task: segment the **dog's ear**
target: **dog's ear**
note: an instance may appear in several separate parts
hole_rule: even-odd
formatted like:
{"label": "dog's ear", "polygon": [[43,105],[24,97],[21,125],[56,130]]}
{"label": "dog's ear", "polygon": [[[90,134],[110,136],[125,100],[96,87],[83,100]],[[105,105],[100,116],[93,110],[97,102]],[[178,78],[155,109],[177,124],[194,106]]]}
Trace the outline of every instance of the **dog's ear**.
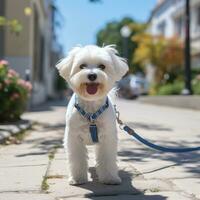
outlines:
{"label": "dog's ear", "polygon": [[117,81],[119,80],[128,72],[129,68],[127,64],[127,63],[126,59],[122,58],[123,57],[118,56],[118,52],[115,47],[115,45],[109,45],[104,47],[103,47],[110,55],[112,59],[115,69],[116,69]]}
{"label": "dog's ear", "polygon": [[61,77],[62,77],[66,80],[68,80],[69,74],[70,74],[73,63],[73,61],[75,54],[82,48],[80,47],[75,47],[69,52],[67,57],[61,60],[56,64],[56,68],[57,68]]}

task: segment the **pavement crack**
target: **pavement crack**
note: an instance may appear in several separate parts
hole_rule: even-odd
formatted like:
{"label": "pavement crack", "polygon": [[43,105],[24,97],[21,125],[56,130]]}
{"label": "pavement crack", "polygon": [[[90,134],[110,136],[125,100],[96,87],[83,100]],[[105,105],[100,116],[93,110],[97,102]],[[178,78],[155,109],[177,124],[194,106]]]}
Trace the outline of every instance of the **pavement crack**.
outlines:
{"label": "pavement crack", "polygon": [[46,166],[46,164],[34,164],[36,165],[32,164],[30,165],[21,165],[7,166],[0,166],[0,168],[13,168],[24,167],[28,167],[41,166]]}
{"label": "pavement crack", "polygon": [[49,188],[48,180],[50,167],[53,159],[54,159],[55,153],[57,152],[57,148],[59,147],[56,147],[52,148],[49,152],[48,157],[49,159],[46,171],[44,177],[43,175],[43,179],[41,185],[41,192],[47,192]]}
{"label": "pavement crack", "polygon": [[41,192],[38,190],[7,190],[9,191],[5,190],[4,191],[0,191],[0,194],[7,193],[31,193],[38,194]]}

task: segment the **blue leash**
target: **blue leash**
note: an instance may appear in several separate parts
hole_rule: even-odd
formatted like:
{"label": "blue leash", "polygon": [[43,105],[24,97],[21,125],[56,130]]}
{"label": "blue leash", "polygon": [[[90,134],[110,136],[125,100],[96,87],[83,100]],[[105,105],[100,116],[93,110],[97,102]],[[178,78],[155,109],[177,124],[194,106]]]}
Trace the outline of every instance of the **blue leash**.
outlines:
{"label": "blue leash", "polygon": [[123,128],[124,132],[125,131],[132,136],[145,145],[151,148],[156,150],[165,152],[180,153],[190,152],[195,151],[199,151],[200,149],[200,147],[193,147],[189,148],[191,147],[185,148],[172,148],[160,146],[152,143],[143,138],[139,135],[132,129],[128,126],[126,124]]}
{"label": "blue leash", "polygon": [[200,150],[200,146],[198,147],[193,147],[179,148],[175,148],[165,147],[158,145],[154,144],[151,142],[145,139],[135,132],[133,129],[126,125],[120,120],[119,115],[119,111],[116,110],[116,106],[115,105],[116,118],[119,125],[121,130],[123,130],[143,144],[153,149],[164,152],[177,153],[184,153],[189,152],[198,151]]}

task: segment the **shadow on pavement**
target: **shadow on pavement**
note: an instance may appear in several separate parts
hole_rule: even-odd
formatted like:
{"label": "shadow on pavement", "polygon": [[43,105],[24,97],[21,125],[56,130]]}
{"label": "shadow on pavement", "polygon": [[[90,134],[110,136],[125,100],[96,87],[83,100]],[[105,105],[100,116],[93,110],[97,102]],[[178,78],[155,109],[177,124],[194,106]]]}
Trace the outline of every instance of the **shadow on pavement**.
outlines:
{"label": "shadow on pavement", "polygon": [[53,131],[62,129],[64,132],[65,125],[66,127],[65,123],[51,124],[44,123],[40,123],[41,127],[39,131],[42,132]]}
{"label": "shadow on pavement", "polygon": [[128,126],[129,125],[130,127],[137,128],[141,128],[145,130],[149,130],[160,131],[172,131],[172,130],[171,128],[163,127],[162,125],[154,124],[148,124],[140,122],[126,122]]}
{"label": "shadow on pavement", "polygon": [[30,151],[30,152],[23,154],[17,154],[16,157],[23,157],[27,156],[40,155],[48,154],[53,150],[51,149],[60,148],[62,147],[62,140],[60,139],[50,139],[43,141],[45,140],[41,140],[40,139],[36,140],[30,140],[25,143],[33,143],[35,144]]}
{"label": "shadow on pavement", "polygon": [[[171,167],[178,166],[182,166],[186,171],[187,172],[191,173],[194,178],[200,177],[200,151],[196,151],[187,153],[165,153],[150,149],[150,148],[145,146],[141,144],[141,147],[138,147],[138,146],[134,148],[134,143],[136,142],[133,138],[133,147],[126,147],[126,150],[118,151],[118,155],[122,161],[128,162],[133,161],[138,162],[142,162],[148,164],[150,158],[152,163],[155,160],[171,161],[172,163],[171,165],[167,164],[166,166],[161,166],[151,171],[144,172],[147,173],[151,173]],[[183,140],[179,140],[178,142],[169,141],[164,143],[165,144],[162,143],[163,146],[172,147],[184,148],[185,147],[193,147],[200,146],[199,142],[191,142]],[[154,140],[150,141],[156,144],[159,144],[159,142]],[[199,140],[200,142],[200,137],[198,137],[197,141]]]}
{"label": "shadow on pavement", "polygon": [[[36,155],[41,155],[48,154],[52,149],[57,148],[61,148],[62,146],[62,142],[64,131],[65,124],[62,124],[62,123],[54,125],[43,123],[44,124],[39,124],[39,126],[37,126],[33,129],[36,133],[38,130],[39,138],[38,136],[34,138],[31,139],[27,138],[22,142],[25,144],[32,144],[31,148],[28,149],[27,153],[23,154],[17,154],[16,157],[22,157]],[[47,135],[45,139],[44,134],[52,131],[57,131],[57,135],[56,137]]]}
{"label": "shadow on pavement", "polygon": [[90,167],[89,170],[91,177],[93,181],[86,184],[80,185],[75,187],[78,187],[83,188],[89,191],[85,195],[85,197],[89,199],[96,199],[98,196],[98,199],[108,200],[113,199],[119,200],[120,199],[124,199],[124,195],[126,200],[132,199],[139,200],[166,200],[166,197],[156,194],[158,195],[147,195],[143,193],[146,191],[142,191],[133,186],[134,184],[134,176],[133,174],[123,170],[119,170],[119,174],[122,179],[122,183],[119,185],[105,185],[98,182],[96,171],[94,167]]}

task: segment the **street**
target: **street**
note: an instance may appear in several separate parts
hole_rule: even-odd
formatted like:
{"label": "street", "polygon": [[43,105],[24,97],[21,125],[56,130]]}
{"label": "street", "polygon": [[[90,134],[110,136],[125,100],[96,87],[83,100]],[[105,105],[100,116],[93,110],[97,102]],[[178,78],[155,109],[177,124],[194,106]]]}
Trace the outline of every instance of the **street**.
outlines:
{"label": "street", "polygon": [[[27,131],[27,134],[21,144],[0,145],[0,200],[34,200],[95,199],[113,199],[160,200],[195,200],[200,199],[200,152],[187,153],[183,154],[165,153],[154,151],[140,144],[128,135],[119,129],[119,139],[118,162],[122,184],[116,186],[104,185],[97,182],[97,178],[94,166],[95,165],[93,151],[93,147],[89,145],[89,164],[90,182],[86,184],[78,186],[69,186],[67,180],[67,161],[62,146],[62,141],[65,124],[65,113],[67,102],[53,102],[46,105],[31,112],[23,114],[23,118],[33,120],[36,122],[31,130]],[[175,108],[146,104],[135,101],[117,99],[117,105],[121,119],[132,127],[144,137],[158,144],[173,147],[185,147],[200,146],[200,111]]]}

